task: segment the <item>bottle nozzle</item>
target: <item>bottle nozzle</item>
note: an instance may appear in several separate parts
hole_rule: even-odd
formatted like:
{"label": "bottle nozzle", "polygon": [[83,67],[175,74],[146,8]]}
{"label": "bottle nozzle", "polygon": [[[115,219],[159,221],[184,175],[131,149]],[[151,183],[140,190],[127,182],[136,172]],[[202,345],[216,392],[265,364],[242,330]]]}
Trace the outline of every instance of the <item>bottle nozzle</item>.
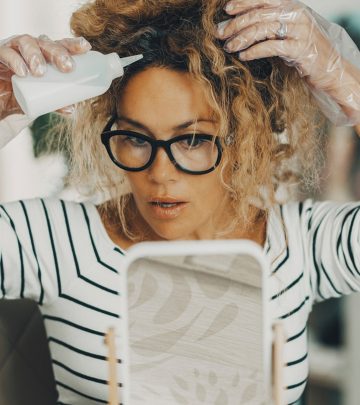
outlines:
{"label": "bottle nozzle", "polygon": [[131,56],[129,57],[125,57],[121,58],[121,62],[123,67],[127,66],[143,58],[143,56],[142,54],[138,54],[138,55]]}
{"label": "bottle nozzle", "polygon": [[142,54],[126,57],[121,58],[116,52],[114,52],[106,56],[109,58],[109,64],[112,76],[112,79],[118,78],[124,74],[124,67],[125,67],[143,58]]}

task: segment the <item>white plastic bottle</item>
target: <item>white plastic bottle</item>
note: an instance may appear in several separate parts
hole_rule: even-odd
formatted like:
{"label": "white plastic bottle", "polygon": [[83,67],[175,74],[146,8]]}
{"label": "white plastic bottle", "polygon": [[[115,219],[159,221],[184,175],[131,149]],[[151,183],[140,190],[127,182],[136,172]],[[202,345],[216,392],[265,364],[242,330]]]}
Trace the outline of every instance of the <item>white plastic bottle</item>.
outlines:
{"label": "white plastic bottle", "polygon": [[137,55],[124,58],[120,58],[117,53],[112,53],[105,55],[96,51],[90,51],[84,54],[71,56],[75,62],[73,71],[66,73],[61,72],[55,67],[49,64],[47,66],[47,70],[44,76],[39,77],[35,77],[30,74],[26,77],[12,76],[12,84],[15,97],[25,114],[30,118],[36,118],[42,115],[79,102],[104,94],[109,88],[113,80],[124,74],[124,67],[141,59],[143,55]]}

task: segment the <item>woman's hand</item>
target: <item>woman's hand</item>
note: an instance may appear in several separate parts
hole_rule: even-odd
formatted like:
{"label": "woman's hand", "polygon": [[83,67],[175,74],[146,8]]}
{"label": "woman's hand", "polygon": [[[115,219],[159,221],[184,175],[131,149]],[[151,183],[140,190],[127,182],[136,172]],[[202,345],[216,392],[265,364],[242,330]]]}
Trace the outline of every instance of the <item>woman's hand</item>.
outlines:
{"label": "woman's hand", "polygon": [[[281,57],[287,64],[295,67],[305,79],[324,112],[333,122],[340,124],[360,124],[360,53],[356,46],[342,28],[324,19],[302,3],[294,0],[233,0],[228,3],[225,10],[232,18],[218,25],[218,37],[225,41],[225,49],[229,52],[239,52],[239,58],[244,61],[275,56]],[[346,54],[350,55],[350,61],[343,58]]]}
{"label": "woman's hand", "polygon": [[[53,64],[61,71],[65,73],[70,72],[73,68],[73,62],[71,55],[84,53],[91,49],[91,45],[83,38],[68,38],[54,41],[45,35],[36,38],[26,34],[11,37],[7,39],[0,41],[0,120],[12,114],[23,113],[13,94],[11,79],[12,74],[16,74],[22,77],[31,74],[34,76],[42,76],[46,71],[47,63]],[[57,112],[66,113],[69,111],[69,106]]]}

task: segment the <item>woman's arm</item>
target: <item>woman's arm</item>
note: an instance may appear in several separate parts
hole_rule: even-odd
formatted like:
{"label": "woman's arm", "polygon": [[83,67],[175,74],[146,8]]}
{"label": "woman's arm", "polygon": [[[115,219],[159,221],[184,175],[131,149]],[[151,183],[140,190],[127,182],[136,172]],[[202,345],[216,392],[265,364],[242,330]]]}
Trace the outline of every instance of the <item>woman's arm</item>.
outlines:
{"label": "woman's arm", "polygon": [[[50,224],[47,210],[44,200],[37,200],[19,201],[6,204],[0,204],[0,298],[29,298],[35,300],[41,305],[50,301],[57,296],[56,279],[52,260],[50,238],[46,237]],[[86,52],[92,47],[84,38],[63,39],[55,42],[43,35],[38,38],[34,38],[29,35],[19,35],[0,41],[0,148],[8,142],[32,121],[23,114],[14,96],[11,81],[12,74],[23,76],[29,74],[40,76],[45,74],[47,63],[52,63],[61,71],[65,72],[72,71],[70,54],[78,54]]]}
{"label": "woman's arm", "polygon": [[300,223],[305,253],[308,262],[307,266],[310,279],[310,284],[314,300],[321,301],[326,299],[360,291],[360,202],[346,203],[337,203],[328,201],[322,202],[315,202],[308,200],[301,204],[301,209],[294,207],[294,211],[300,212]]}
{"label": "woman's arm", "polygon": [[0,149],[2,148],[16,136],[25,128],[29,126],[33,120],[24,115],[20,114],[14,114],[7,117],[3,119],[0,123]]}
{"label": "woman's arm", "polygon": [[0,298],[13,299],[26,298],[34,300],[41,304],[45,303],[49,298],[49,294],[45,294],[44,283],[48,284],[48,273],[41,270],[44,268],[44,262],[41,256],[40,247],[35,245],[33,235],[37,233],[36,228],[40,219],[40,201],[36,200],[31,201],[20,201],[4,204],[0,204]]}
{"label": "woman's arm", "polygon": [[[337,69],[334,69],[329,75],[327,87],[318,89],[323,91],[332,99],[336,102],[349,121],[347,122],[360,125],[360,69],[340,56]],[[313,93],[316,93],[317,88],[313,86]],[[326,83],[324,79],[322,83]],[[331,110],[329,112],[331,115]]]}
{"label": "woman's arm", "polygon": [[289,65],[294,67],[306,81],[324,113],[332,122],[338,125],[355,125],[360,124],[360,51],[343,28],[326,20],[299,1],[277,0],[234,0],[229,2],[225,9],[233,18],[219,24],[218,37],[226,41],[225,49],[230,52],[239,52],[239,58],[244,61],[277,56],[281,58]]}

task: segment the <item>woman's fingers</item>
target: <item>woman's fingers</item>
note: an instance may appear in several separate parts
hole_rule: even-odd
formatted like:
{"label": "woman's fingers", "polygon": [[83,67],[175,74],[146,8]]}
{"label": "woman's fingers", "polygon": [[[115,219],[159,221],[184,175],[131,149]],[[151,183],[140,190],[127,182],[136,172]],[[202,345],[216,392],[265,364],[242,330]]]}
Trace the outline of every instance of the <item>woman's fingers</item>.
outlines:
{"label": "woman's fingers", "polygon": [[271,40],[259,43],[244,51],[239,53],[239,58],[244,61],[277,56],[282,57],[285,61],[292,62],[298,60],[299,52],[303,52],[303,50],[306,46],[302,41],[290,39],[285,41],[277,40]]}
{"label": "woman's fingers", "polygon": [[26,35],[21,35],[11,39],[7,46],[19,51],[26,64],[30,71],[32,75],[37,76],[42,76],[46,71],[46,61],[39,47],[38,42],[35,38],[29,35],[25,34]]}
{"label": "woman's fingers", "polygon": [[[38,39],[27,34],[23,35],[16,35],[0,41],[0,120],[5,117],[16,112],[23,113],[14,95],[12,85],[11,78],[14,74],[24,77],[30,73],[34,76],[43,76],[46,72],[48,63],[55,65],[61,72],[70,72],[73,67],[71,55],[84,53],[91,49],[91,45],[83,38],[67,38],[56,41],[51,40],[47,35],[41,35]],[[71,114],[74,110],[73,106],[69,106],[57,111],[63,114]]]}
{"label": "woman's fingers", "polygon": [[[246,49],[259,42],[278,39],[279,41],[278,33],[282,26],[282,24],[278,21],[265,24],[261,23],[255,24],[243,30],[237,35],[226,42],[224,47],[227,51],[232,52],[240,51]],[[294,24],[290,23],[286,25],[286,37],[281,40],[296,39],[300,39],[306,37],[307,34],[306,25]]]}
{"label": "woman's fingers", "polygon": [[241,13],[257,8],[271,7],[275,7],[279,6],[285,2],[282,0],[239,0],[234,0],[229,2],[225,5],[224,9],[228,14],[233,15]]}
{"label": "woman's fingers", "polygon": [[238,33],[242,30],[252,25],[259,23],[264,23],[273,22],[279,19],[280,9],[270,9],[266,11],[262,10],[254,10],[247,12],[249,13],[239,15],[229,20],[227,20],[227,24],[220,25],[217,33],[218,38],[222,39],[226,39]]}
{"label": "woman's fingers", "polygon": [[74,63],[67,49],[59,43],[55,42],[45,35],[41,35],[39,38],[39,45],[45,58],[46,58],[47,62],[56,66],[60,71],[64,72],[68,72],[72,70],[74,66]]}
{"label": "woman's fingers", "polygon": [[10,81],[13,74],[14,73],[22,77],[26,76],[28,74],[29,70],[23,58],[13,49],[9,47],[4,46],[0,48],[0,80]]}
{"label": "woman's fingers", "polygon": [[[328,38],[321,33],[311,13],[307,7],[298,2],[283,0],[280,7],[257,8],[239,15],[220,24],[220,33],[218,37],[226,41],[224,47],[227,52],[240,52],[239,58],[244,61],[277,56],[282,58],[286,63],[297,68],[301,76],[310,75],[313,82],[322,79],[329,63],[333,50]],[[259,0],[254,2],[255,6],[265,5],[269,6],[275,4],[271,1]],[[244,6],[250,6],[250,2],[242,0]]]}
{"label": "woman's fingers", "polygon": [[72,70],[74,65],[71,56],[77,54],[84,53],[91,49],[91,45],[83,38],[67,38],[56,41],[51,40],[47,35],[41,35],[38,39],[26,34],[24,35],[16,36],[9,39],[5,46],[0,47],[0,62],[18,75],[24,76],[29,72],[35,76],[41,76],[46,73],[47,63],[55,65],[61,72],[68,72]]}
{"label": "woman's fingers", "polygon": [[91,49],[91,45],[83,38],[67,38],[55,41],[52,40],[44,34],[39,37],[39,44],[48,62],[55,65],[60,71],[64,72],[68,72],[72,70],[74,66],[74,62],[71,56],[72,55],[84,53]]}
{"label": "woman's fingers", "polygon": [[88,51],[92,48],[91,44],[84,38],[82,37],[78,37],[76,38],[66,38],[59,40],[55,41],[57,42],[69,51],[69,53],[74,54],[79,54],[84,53]]}
{"label": "woman's fingers", "polygon": [[306,9],[302,8],[296,9],[287,9],[283,7],[278,8],[256,9],[237,16],[218,25],[217,37],[220,39],[226,39],[239,33],[243,30],[257,24],[278,23],[283,22],[287,24],[305,24],[309,22],[308,16],[306,16]]}
{"label": "woman's fingers", "polygon": [[298,70],[303,74],[311,71],[313,63],[313,56],[316,49],[314,43],[318,42],[313,25],[313,20],[307,8],[299,2],[284,0],[243,0],[231,2],[236,7],[230,12],[237,15],[236,16],[218,25],[218,38],[227,40],[224,47],[227,52],[240,52],[239,58],[245,61],[276,56],[282,57],[289,64],[298,66]]}

